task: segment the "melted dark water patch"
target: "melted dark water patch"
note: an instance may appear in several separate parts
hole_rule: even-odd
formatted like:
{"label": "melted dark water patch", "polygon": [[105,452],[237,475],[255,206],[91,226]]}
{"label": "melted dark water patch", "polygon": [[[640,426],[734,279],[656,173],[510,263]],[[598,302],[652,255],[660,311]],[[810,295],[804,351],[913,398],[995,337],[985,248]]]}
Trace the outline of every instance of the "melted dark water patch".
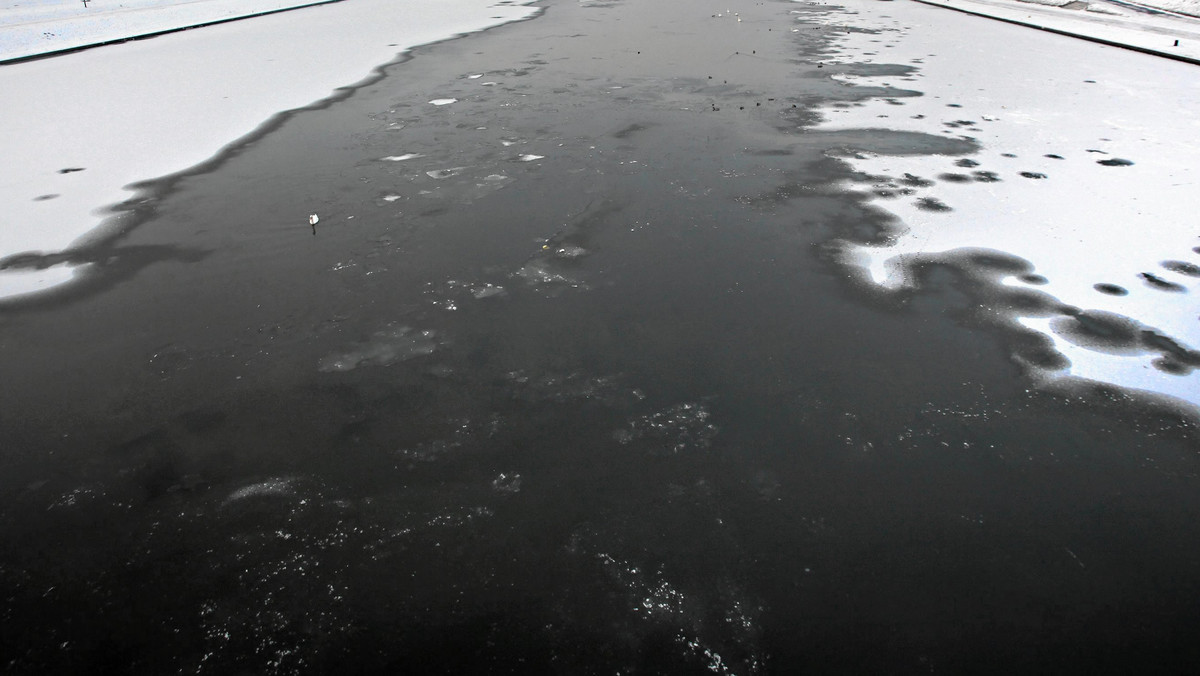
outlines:
{"label": "melted dark water patch", "polygon": [[1183,261],[1169,260],[1171,261],[1164,261],[1160,264],[1163,268],[1179,274],[1191,277],[1200,277],[1200,265],[1198,265]]}
{"label": "melted dark water patch", "polygon": [[1156,353],[1161,354],[1154,362],[1156,368],[1172,375],[1189,375],[1193,369],[1200,365],[1200,352],[1187,348],[1175,340],[1130,318],[1114,313],[1093,310],[1072,312],[1066,316],[1053,319],[1050,325],[1056,334],[1075,344],[1097,351],[1111,354],[1130,355]]}
{"label": "melted dark water patch", "polygon": [[1182,293],[1186,293],[1187,289],[1183,285],[1166,280],[1152,273],[1146,272],[1137,275],[1142,279],[1152,288],[1163,291]]}
{"label": "melted dark water patch", "polygon": [[1141,337],[1142,328],[1140,324],[1126,317],[1112,313],[1093,311],[1087,311],[1068,317],[1057,318],[1051,322],[1052,330],[1074,343],[1100,351],[1118,354],[1135,354],[1141,351],[1142,346]]}
{"label": "melted dark water patch", "polygon": [[929,187],[935,184],[934,181],[929,180],[906,172],[900,180],[902,184],[914,187]]}
{"label": "melted dark water patch", "polygon": [[1119,296],[1123,296],[1128,295],[1128,290],[1118,285],[1107,283],[1098,283],[1094,285],[1095,290],[1108,295]]}
{"label": "melted dark water patch", "polygon": [[925,211],[936,212],[947,212],[952,211],[951,207],[935,197],[923,197],[918,199],[915,203],[918,209]]}
{"label": "melted dark water patch", "polygon": [[1100,160],[1096,162],[1101,165],[1114,167],[1119,166],[1131,166],[1135,163],[1127,159],[1116,158],[1110,158],[1112,159]]}
{"label": "melted dark water patch", "polygon": [[938,180],[954,183],[968,183],[972,181],[972,179],[969,175],[954,173],[944,173],[937,176]]}
{"label": "melted dark water patch", "polygon": [[978,151],[978,145],[970,140],[949,138],[916,132],[870,129],[862,129],[847,131],[810,131],[805,136],[817,144],[827,146],[834,155],[850,156],[863,152],[892,156],[909,156],[935,154],[954,155],[971,153]]}

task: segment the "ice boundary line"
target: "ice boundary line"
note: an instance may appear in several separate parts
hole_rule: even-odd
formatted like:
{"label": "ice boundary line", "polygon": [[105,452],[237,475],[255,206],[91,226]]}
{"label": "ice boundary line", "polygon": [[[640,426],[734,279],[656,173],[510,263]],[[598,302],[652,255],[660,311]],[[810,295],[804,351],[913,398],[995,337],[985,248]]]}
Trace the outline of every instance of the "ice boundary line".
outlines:
{"label": "ice boundary line", "polygon": [[1051,33],[1079,39],[1091,42],[1134,51],[1146,54],[1200,66],[1200,59],[1171,53],[1083,34],[1066,30],[1053,28],[1030,22],[994,16],[988,13],[950,5],[934,0],[911,0],[919,3],[1020,26],[1034,28]]}
{"label": "ice boundary line", "polygon": [[111,39],[24,56],[9,58],[0,58],[0,66],[15,64],[64,55],[104,46],[138,40],[147,39],[178,32],[254,18],[285,12],[341,2],[344,0],[317,0],[305,4],[269,10],[233,17],[219,19],[124,37]]}
{"label": "ice boundary line", "polygon": [[[412,61],[427,50],[452,41],[464,39],[539,18],[545,14],[547,7],[533,5],[538,0],[525,0],[516,6],[531,6],[535,10],[528,16],[470,31],[457,33],[400,50],[387,62],[373,66],[368,74],[352,84],[336,87],[329,95],[306,104],[275,112],[253,129],[228,143],[204,160],[179,170],[126,185],[123,189],[134,193],[124,200],[99,207],[97,212],[103,214],[100,223],[78,236],[69,245],[55,253],[64,255],[63,263],[77,262],[71,257],[107,251],[135,229],[154,217],[160,201],[175,190],[181,180],[213,172],[279,128],[293,117],[305,112],[326,109],[352,96],[361,89],[375,84],[388,77],[390,68]],[[105,290],[140,272],[141,266],[129,272],[87,266],[63,281],[47,288],[0,298],[0,318],[9,313],[36,311],[59,305],[72,303]],[[304,7],[268,11],[272,14]],[[315,4],[328,4],[342,0],[326,0]],[[93,262],[83,256],[82,263]],[[164,259],[154,258],[151,263]]]}

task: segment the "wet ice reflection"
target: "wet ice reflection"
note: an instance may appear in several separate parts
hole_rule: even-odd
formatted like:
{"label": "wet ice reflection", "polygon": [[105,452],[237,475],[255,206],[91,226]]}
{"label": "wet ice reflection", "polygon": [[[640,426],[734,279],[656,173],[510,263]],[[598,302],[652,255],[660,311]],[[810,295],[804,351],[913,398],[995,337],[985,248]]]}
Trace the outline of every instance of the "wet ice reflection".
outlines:
{"label": "wet ice reflection", "polygon": [[416,330],[406,326],[397,326],[378,331],[367,340],[356,344],[346,350],[332,353],[321,359],[318,364],[318,370],[325,372],[340,372],[349,371],[362,366],[384,366],[414,358],[431,354],[438,348],[437,334],[430,330]]}

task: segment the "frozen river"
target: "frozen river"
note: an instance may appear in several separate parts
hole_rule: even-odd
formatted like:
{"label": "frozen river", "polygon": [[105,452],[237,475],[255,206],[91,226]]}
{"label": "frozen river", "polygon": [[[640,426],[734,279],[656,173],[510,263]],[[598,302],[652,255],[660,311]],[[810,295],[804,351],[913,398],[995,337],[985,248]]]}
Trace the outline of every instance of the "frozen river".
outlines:
{"label": "frozen river", "polygon": [[[908,3],[622,2],[550,2],[539,19],[424,48],[334,101],[285,114],[197,168],[144,184],[117,221],[70,249],[78,282],[0,309],[0,581],[6,591],[1,662],[14,673],[105,669],[134,673],[488,672],[637,673],[995,673],[1185,667],[1199,658],[1192,590],[1200,581],[1199,435],[1187,388],[1120,387],[1076,374],[1120,308],[1098,304],[1116,298],[1175,299],[1120,312],[1150,333],[1092,352],[1141,359],[1156,382],[1195,383],[1195,283],[1180,264],[1200,263],[1176,228],[1133,257],[1132,279],[1082,272],[1053,245],[1011,235],[1016,203],[1058,209],[1043,191],[1074,182],[1159,184],[1168,133],[1112,122],[1106,147],[1088,121],[1043,143],[1037,119],[1071,104],[1019,98],[995,78],[966,67],[980,50],[929,48],[938,35],[960,35],[1059,62],[1024,77],[1027,89],[1061,77],[1064,97],[1138,86],[1124,74],[1140,69],[1166,98],[1198,68]],[[994,215],[1007,240],[952,239]],[[1090,217],[1126,204],[1112,194],[1095,194]]]}

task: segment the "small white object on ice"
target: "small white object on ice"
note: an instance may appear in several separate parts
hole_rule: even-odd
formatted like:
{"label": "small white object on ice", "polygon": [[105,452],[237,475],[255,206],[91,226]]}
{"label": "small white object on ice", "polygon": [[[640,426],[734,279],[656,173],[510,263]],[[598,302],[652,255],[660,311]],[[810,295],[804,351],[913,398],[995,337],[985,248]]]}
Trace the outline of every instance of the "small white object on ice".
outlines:
{"label": "small white object on ice", "polygon": [[428,102],[431,104],[437,106],[442,106],[451,104],[457,102],[457,99],[453,98],[446,98],[442,99],[435,99]]}
{"label": "small white object on ice", "polygon": [[419,158],[424,156],[422,154],[412,153],[408,153],[403,155],[393,156],[389,156],[381,158],[384,161],[392,161],[396,162]]}
{"label": "small white object on ice", "polygon": [[397,195],[388,195],[381,198],[387,202],[392,202],[401,199],[401,196]]}
{"label": "small white object on ice", "polygon": [[310,225],[314,225],[318,223],[319,221],[319,216],[316,214],[311,214],[309,217],[309,223]]}
{"label": "small white object on ice", "polygon": [[453,167],[447,169],[428,171],[425,173],[433,179],[442,179],[454,176],[459,174],[468,167]]}
{"label": "small white object on ice", "polygon": [[538,160],[544,158],[544,156],[537,155],[533,154],[523,154],[518,157],[518,161],[526,162]]}
{"label": "small white object on ice", "polygon": [[482,77],[484,75],[480,74],[473,74],[468,76],[469,79],[478,79]]}

